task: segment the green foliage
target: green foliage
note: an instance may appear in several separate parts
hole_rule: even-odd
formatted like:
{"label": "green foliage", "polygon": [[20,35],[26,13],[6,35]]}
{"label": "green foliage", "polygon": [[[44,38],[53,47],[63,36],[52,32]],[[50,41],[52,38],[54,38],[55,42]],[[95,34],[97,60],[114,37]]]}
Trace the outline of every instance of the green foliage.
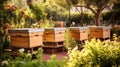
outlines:
{"label": "green foliage", "polygon": [[71,0],[71,2],[74,6],[75,5],[80,1],[78,0]]}
{"label": "green foliage", "polygon": [[[51,16],[53,21],[62,21],[60,20],[67,22],[67,26],[68,26],[72,23],[69,23],[74,21],[77,25],[79,25],[83,26],[84,24],[88,25],[92,24],[90,23],[94,21],[93,20],[94,15],[89,13],[82,13],[84,14],[76,13],[71,13],[70,20],[68,15],[69,14],[65,12],[63,13],[54,11],[50,11],[50,13],[48,13],[47,17],[49,18]],[[68,21],[69,21],[69,22],[68,23]]]}
{"label": "green foliage", "polygon": [[115,35],[114,34],[115,32],[117,36],[120,36],[120,28],[118,27],[113,27],[111,30],[111,36]]}
{"label": "green foliage", "polygon": [[115,3],[112,10],[111,11],[102,13],[102,19],[108,22],[109,22],[109,25],[111,21],[112,24],[120,24],[119,21],[120,23],[120,17],[119,19],[120,11],[120,3]]}
{"label": "green foliage", "polygon": [[54,27],[54,23],[51,21],[45,20],[45,21],[40,23],[40,28],[53,28]]}
{"label": "green foliage", "polygon": [[84,0],[85,3],[89,6],[94,6],[95,8],[99,8],[103,6],[107,5],[113,0],[99,0],[101,1],[95,0]]}
{"label": "green foliage", "polygon": [[[69,6],[70,9],[71,5],[74,5],[79,7],[81,7],[81,6],[90,10],[95,15],[95,23],[97,26],[100,25],[100,16],[102,11],[106,8],[106,6],[109,6],[112,5],[114,3],[113,0],[101,0],[101,1],[98,1],[98,0],[66,0],[65,1],[63,0],[61,1],[61,4],[63,4],[66,5],[67,2],[67,6]],[[62,3],[66,1],[66,3]],[[67,7],[68,8],[68,7]]]}
{"label": "green foliage", "polygon": [[[71,13],[70,20],[71,23],[73,21],[77,23],[75,24],[78,24],[82,26],[85,24],[89,25],[93,20],[94,15],[93,15],[89,13],[85,13],[81,14],[77,13]],[[81,20],[82,20],[82,21],[81,22]]]}
{"label": "green foliage", "polygon": [[110,12],[103,12],[102,15],[102,20],[110,20],[112,16],[112,11],[108,11]]}
{"label": "green foliage", "polygon": [[67,29],[65,35],[65,47],[68,49],[69,48],[73,49],[77,44],[76,41],[72,38],[70,34],[69,29]]}
{"label": "green foliage", "polygon": [[[117,22],[114,22],[114,24],[120,24],[118,22],[119,22],[120,18],[119,20],[120,11],[111,11],[107,12],[104,12],[102,15],[102,19],[108,21],[108,22],[112,21],[112,19],[116,20],[114,21],[119,21]],[[113,17],[113,15],[114,15],[114,16]]]}
{"label": "green foliage", "polygon": [[55,0],[55,3],[62,8],[66,10],[68,10],[72,5],[71,0],[62,0],[58,1],[60,0]]}
{"label": "green foliage", "polygon": [[29,5],[30,8],[32,13],[34,14],[35,18],[33,18],[37,21],[40,21],[41,19],[45,20],[46,19],[46,15],[44,9],[41,5],[37,4],[33,4]]}
{"label": "green foliage", "polygon": [[4,60],[2,61],[0,61],[0,67],[63,67],[66,63],[66,59],[64,59],[58,60],[56,57],[56,55],[51,56],[51,59],[46,61],[43,61],[42,56],[43,53],[41,52],[43,52],[41,48],[40,48],[36,51],[35,51],[32,53],[29,52],[29,51],[26,53],[25,53],[23,48],[21,49],[15,54],[7,53],[2,55],[4,55]]}
{"label": "green foliage", "polygon": [[107,67],[116,66],[118,67],[120,64],[120,49],[119,51],[120,47],[120,42],[115,40],[111,42],[107,40],[102,42],[103,41],[101,41],[98,39],[92,39],[91,42],[87,41],[85,43],[84,49],[80,52],[79,52],[77,47],[72,50],[69,54],[69,60],[67,64],[69,64],[65,67]]}

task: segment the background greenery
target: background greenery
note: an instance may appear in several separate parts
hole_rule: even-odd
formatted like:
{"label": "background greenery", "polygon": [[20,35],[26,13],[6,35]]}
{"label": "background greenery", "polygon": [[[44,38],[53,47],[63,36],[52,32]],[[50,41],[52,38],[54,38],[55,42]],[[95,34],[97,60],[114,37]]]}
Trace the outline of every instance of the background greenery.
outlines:
{"label": "background greenery", "polygon": [[[63,67],[66,62],[66,60],[57,60],[54,55],[51,60],[45,61],[44,62],[41,58],[42,54],[40,51],[40,55],[36,54],[36,59],[31,58],[33,57],[32,54],[26,53],[19,53],[21,54],[15,57],[13,55],[8,57],[9,54],[6,54],[7,56],[2,55],[4,54],[3,52],[5,48],[9,47],[9,38],[8,31],[9,29],[18,28],[47,28],[54,27],[54,21],[65,21],[68,27],[69,25],[70,27],[71,22],[75,22],[77,26],[84,26],[91,25],[95,25],[95,16],[93,11],[92,15],[90,12],[84,12],[78,13],[70,12],[70,8],[77,5],[75,4],[77,4],[81,3],[82,7],[83,5],[96,10],[96,8],[98,8],[102,6],[108,1],[116,1],[117,3],[111,2],[115,5],[113,5],[113,9],[109,11],[103,12],[100,15],[100,21],[102,25],[112,25],[112,26],[120,24],[120,5],[119,0],[108,0],[105,2],[104,3],[105,0],[98,1],[92,0],[84,0],[84,2],[80,0],[58,0],[42,0],[44,1],[40,0],[32,1],[34,0],[27,0],[27,1],[26,5],[22,0],[14,0],[14,2],[11,1],[13,0],[0,0],[0,59],[1,67],[17,67],[21,66],[26,67],[28,66],[33,67],[47,66],[54,67]],[[71,38],[68,31],[66,31],[66,48],[70,47],[74,50],[69,50],[69,60],[67,61],[67,65],[64,66],[73,67],[85,67],[92,66],[111,67],[108,65],[112,65],[118,67],[120,62],[120,48],[119,38],[113,37],[114,41],[111,42],[107,41],[102,42],[99,40],[94,39],[90,42],[86,42],[86,44],[84,48],[80,53],[77,49],[78,48],[73,49],[76,45],[75,40]],[[116,33],[119,37],[120,33],[120,28],[118,27],[113,27],[111,31],[111,36],[113,36],[113,33]],[[6,61],[10,64],[2,65],[4,59]],[[98,7],[97,6],[95,5],[98,5]]]}

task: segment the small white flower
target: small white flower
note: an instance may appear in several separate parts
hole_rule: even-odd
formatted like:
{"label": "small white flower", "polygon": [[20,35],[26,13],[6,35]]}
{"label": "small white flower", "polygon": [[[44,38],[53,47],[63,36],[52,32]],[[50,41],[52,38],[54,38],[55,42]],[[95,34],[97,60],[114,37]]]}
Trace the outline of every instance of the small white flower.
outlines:
{"label": "small white flower", "polygon": [[4,65],[8,65],[8,62],[9,61],[5,60],[1,62],[2,67]]}
{"label": "small white flower", "polygon": [[23,53],[25,51],[24,48],[22,48],[18,50],[20,51],[18,52]]}
{"label": "small white flower", "polygon": [[37,51],[33,51],[32,54],[37,54]]}

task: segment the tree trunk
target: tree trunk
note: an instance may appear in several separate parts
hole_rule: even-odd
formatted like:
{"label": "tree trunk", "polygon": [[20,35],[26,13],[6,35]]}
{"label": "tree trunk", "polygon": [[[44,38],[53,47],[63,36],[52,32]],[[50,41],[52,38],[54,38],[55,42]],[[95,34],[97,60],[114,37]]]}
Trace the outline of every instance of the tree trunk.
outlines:
{"label": "tree trunk", "polygon": [[96,26],[100,26],[101,25],[100,22],[100,13],[96,13],[95,16],[95,24]]}
{"label": "tree trunk", "polygon": [[[96,10],[98,11],[95,13],[95,24],[96,26],[100,26],[101,25],[100,20],[100,18],[101,8]],[[99,8],[99,7],[98,6],[98,8]]]}

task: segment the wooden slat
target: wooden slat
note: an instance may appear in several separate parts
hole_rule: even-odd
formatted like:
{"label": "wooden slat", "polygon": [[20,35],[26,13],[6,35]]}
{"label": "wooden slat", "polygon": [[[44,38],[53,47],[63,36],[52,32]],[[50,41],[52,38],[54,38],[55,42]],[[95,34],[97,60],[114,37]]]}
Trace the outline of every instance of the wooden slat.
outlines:
{"label": "wooden slat", "polygon": [[26,48],[31,48],[41,46],[43,43],[43,32],[39,32],[25,33],[16,33],[12,32],[14,33],[10,33],[11,39],[11,43],[12,47]]}
{"label": "wooden slat", "polygon": [[80,31],[80,40],[84,40],[88,39],[88,30],[84,30]]}
{"label": "wooden slat", "polygon": [[55,31],[51,29],[49,30],[45,30],[43,37],[43,41],[46,42],[55,42],[64,41],[65,40],[65,36],[64,38],[65,34],[64,36],[65,32],[66,31],[59,30],[61,31]]}
{"label": "wooden slat", "polygon": [[11,39],[11,43],[12,47],[17,47],[24,48],[28,48],[29,46],[29,41],[28,43],[29,39],[28,37],[16,37],[12,36]]}
{"label": "wooden slat", "polygon": [[88,30],[84,30],[76,29],[70,29],[70,33],[72,37],[76,40],[84,40],[88,39]]}
{"label": "wooden slat", "polygon": [[90,36],[91,38],[95,37],[96,38],[110,38],[110,29],[108,28],[109,29],[105,29],[101,27],[102,28],[90,28]]}
{"label": "wooden slat", "polygon": [[31,41],[29,43],[31,44],[29,45],[31,49],[31,47],[33,47],[42,46],[43,44],[43,37],[41,36],[33,36],[35,37],[30,37],[29,41]]}

